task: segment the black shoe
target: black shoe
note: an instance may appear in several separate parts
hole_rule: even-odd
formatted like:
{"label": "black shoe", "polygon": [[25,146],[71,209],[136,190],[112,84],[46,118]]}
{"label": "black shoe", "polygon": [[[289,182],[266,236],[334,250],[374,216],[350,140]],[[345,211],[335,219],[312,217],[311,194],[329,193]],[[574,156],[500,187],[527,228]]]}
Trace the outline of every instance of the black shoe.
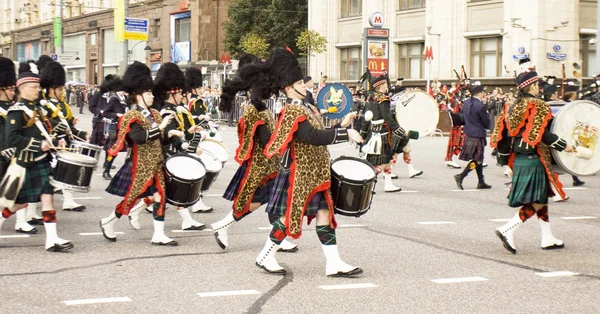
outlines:
{"label": "black shoe", "polygon": [[259,264],[260,263],[256,262],[255,265],[260,268],[266,271],[267,273],[275,275],[286,275],[287,273],[287,271],[285,269],[275,270],[274,271],[270,270],[264,266]]}
{"label": "black shoe", "polygon": [[110,173],[104,172],[102,176],[104,179],[108,180],[112,180],[112,176],[109,174]]}
{"label": "black shoe", "polygon": [[277,251],[278,252],[290,253],[297,252],[299,250],[298,246],[295,246],[295,247],[288,249],[279,248]]}
{"label": "black shoe", "polygon": [[516,249],[511,246],[508,242],[506,238],[500,231],[496,230],[496,232],[495,232],[497,236],[502,242],[504,248],[513,254],[516,254]]}
{"label": "black shoe", "polygon": [[577,179],[573,181],[573,186],[581,186],[585,184],[585,182],[578,179]]}
{"label": "black shoe", "polygon": [[348,278],[353,277],[359,275],[363,273],[363,271],[362,269],[357,267],[357,268],[347,272],[341,272],[341,271],[335,274],[332,274],[326,276],[328,277],[343,277]]}
{"label": "black shoe", "polygon": [[38,232],[38,228],[37,230],[34,226],[31,230],[27,231],[20,228],[19,229],[15,229],[15,231],[19,233],[32,234],[37,234]]}
{"label": "black shoe", "polygon": [[43,225],[43,219],[34,218],[36,219],[32,219],[26,222],[29,224],[32,225]]}
{"label": "black shoe", "polygon": [[86,207],[85,205],[80,205],[78,206],[77,206],[73,208],[63,208],[63,210],[68,211],[82,212],[83,211],[87,208]]}
{"label": "black shoe", "polygon": [[47,248],[47,251],[52,252],[64,252],[73,248],[74,246],[71,242],[67,242],[62,244],[55,243],[53,247]]}
{"label": "black shoe", "polygon": [[485,183],[479,183],[477,187],[477,189],[490,189],[493,187],[489,185],[484,182]]}
{"label": "black shoe", "polygon": [[174,240],[173,240],[169,242],[151,242],[152,245],[161,246],[178,246],[178,243]]}
{"label": "black shoe", "polygon": [[462,174],[458,174],[454,176],[454,178],[456,182],[457,186],[460,190],[464,190],[462,183],[463,183],[463,179],[465,179],[460,175]]}

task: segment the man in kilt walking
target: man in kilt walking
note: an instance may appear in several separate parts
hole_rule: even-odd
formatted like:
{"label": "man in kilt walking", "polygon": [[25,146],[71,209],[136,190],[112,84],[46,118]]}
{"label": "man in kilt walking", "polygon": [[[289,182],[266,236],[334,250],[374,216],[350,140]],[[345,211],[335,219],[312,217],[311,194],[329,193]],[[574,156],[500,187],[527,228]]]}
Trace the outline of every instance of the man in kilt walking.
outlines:
{"label": "man in kilt walking", "polygon": [[500,239],[505,249],[514,254],[516,253],[516,247],[514,241],[514,233],[517,228],[533,215],[537,215],[541,231],[541,249],[559,249],[564,247],[564,242],[554,237],[550,228],[548,210],[548,197],[553,195],[551,185],[563,198],[565,195],[557,174],[552,171],[550,149],[568,152],[574,152],[573,148],[563,139],[549,131],[549,127],[552,113],[549,105],[536,97],[539,95],[538,77],[535,71],[521,73],[517,79],[520,97],[516,101],[508,110],[505,106],[503,119],[497,119],[495,130],[491,137],[491,146],[498,148],[498,161],[503,165],[508,165],[513,171],[511,191],[508,196],[509,206],[520,209],[509,222],[496,229],[496,234]]}
{"label": "man in kilt walking", "polygon": [[471,97],[465,101],[462,111],[464,115],[465,124],[464,128],[464,132],[466,136],[465,142],[458,159],[465,161],[469,161],[462,173],[455,175],[454,178],[459,189],[464,190],[463,185],[463,181],[472,170],[475,169],[478,177],[478,182],[477,189],[489,189],[492,187],[484,182],[483,167],[484,151],[486,144],[486,130],[490,128],[490,119],[485,106],[481,101],[485,94],[483,86],[479,85],[474,85],[470,87]]}
{"label": "man in kilt walking", "polygon": [[[25,208],[28,203],[42,202],[42,213],[46,234],[45,249],[52,252],[64,252],[74,247],[70,241],[62,239],[57,235],[56,218],[53,195],[55,189],[50,183],[50,176],[52,172],[50,163],[52,156],[49,152],[54,146],[49,134],[52,130],[51,125],[37,101],[41,90],[39,76],[31,72],[29,64],[21,64],[19,71],[20,73],[16,85],[19,91],[20,100],[9,108],[6,118],[7,123],[6,132],[9,147],[16,147],[15,157],[8,169],[0,187],[0,195],[3,205],[8,207],[3,210],[0,219],[0,227],[5,220],[18,210]],[[64,140],[60,140],[57,144],[61,148],[66,144]]]}

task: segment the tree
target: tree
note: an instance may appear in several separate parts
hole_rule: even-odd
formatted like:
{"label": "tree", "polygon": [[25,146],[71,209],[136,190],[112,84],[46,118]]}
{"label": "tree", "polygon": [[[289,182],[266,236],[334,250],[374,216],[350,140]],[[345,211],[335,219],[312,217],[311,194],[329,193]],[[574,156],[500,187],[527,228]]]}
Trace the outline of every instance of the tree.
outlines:
{"label": "tree", "polygon": [[296,44],[296,39],[300,34],[308,26],[308,0],[229,0],[230,4],[228,10],[228,20],[223,24],[225,32],[224,46],[226,50],[234,54],[244,51],[242,47],[243,41],[247,36],[253,33],[267,41],[271,47],[275,46],[282,47],[289,46],[295,54],[299,51]]}
{"label": "tree", "polygon": [[265,58],[268,56],[270,44],[267,42],[268,41],[255,33],[251,33],[243,38],[241,46],[242,46],[242,51],[256,56],[260,58]]}
{"label": "tree", "polygon": [[315,54],[322,53],[326,51],[326,44],[328,43],[327,39],[317,32],[309,29],[306,29],[299,35],[296,43],[301,56],[307,56],[307,69],[310,69],[309,61],[311,57],[315,56]]}

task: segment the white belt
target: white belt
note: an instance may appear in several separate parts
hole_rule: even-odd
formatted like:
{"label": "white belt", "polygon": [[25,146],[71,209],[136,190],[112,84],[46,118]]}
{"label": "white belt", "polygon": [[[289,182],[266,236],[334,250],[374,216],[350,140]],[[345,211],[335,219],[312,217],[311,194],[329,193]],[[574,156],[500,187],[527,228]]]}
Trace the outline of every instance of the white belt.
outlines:
{"label": "white belt", "polygon": [[384,123],[385,121],[382,119],[379,120],[371,121],[371,124],[374,125],[380,125]]}

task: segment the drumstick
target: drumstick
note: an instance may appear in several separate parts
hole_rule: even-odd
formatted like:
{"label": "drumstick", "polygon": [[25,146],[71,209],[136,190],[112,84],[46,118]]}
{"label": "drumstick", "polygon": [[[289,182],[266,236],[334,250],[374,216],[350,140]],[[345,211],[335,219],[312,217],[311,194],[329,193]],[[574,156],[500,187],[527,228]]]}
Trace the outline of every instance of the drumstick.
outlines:
{"label": "drumstick", "polygon": [[77,140],[84,142],[88,142],[86,140],[79,137],[75,135],[71,134],[71,136]]}

